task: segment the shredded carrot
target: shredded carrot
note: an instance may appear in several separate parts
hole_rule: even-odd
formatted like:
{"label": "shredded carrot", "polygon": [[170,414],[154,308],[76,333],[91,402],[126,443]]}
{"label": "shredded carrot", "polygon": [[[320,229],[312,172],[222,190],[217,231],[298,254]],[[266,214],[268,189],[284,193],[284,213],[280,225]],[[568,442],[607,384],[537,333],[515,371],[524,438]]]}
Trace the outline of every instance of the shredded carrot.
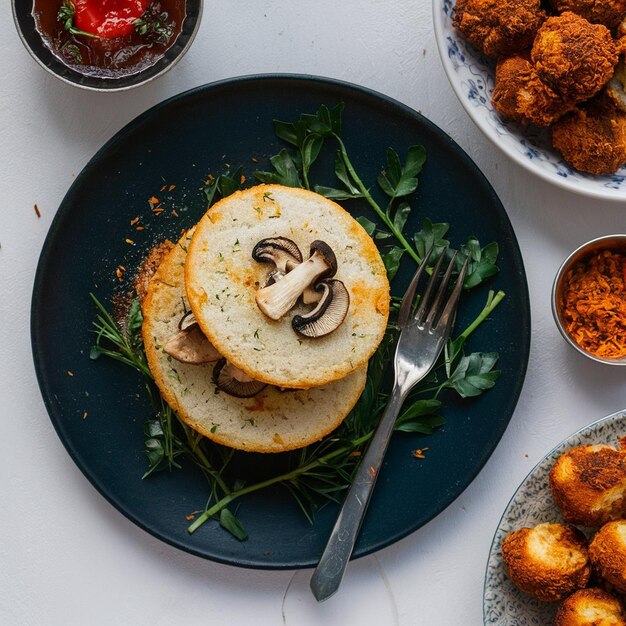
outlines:
{"label": "shredded carrot", "polygon": [[425,453],[428,449],[427,446],[426,448],[413,450],[411,454],[415,458],[422,459],[426,458]]}
{"label": "shredded carrot", "polygon": [[561,303],[562,317],[566,330],[578,345],[586,351],[603,358],[617,358],[626,356],[626,253],[603,250],[575,264],[565,277],[565,287]]}

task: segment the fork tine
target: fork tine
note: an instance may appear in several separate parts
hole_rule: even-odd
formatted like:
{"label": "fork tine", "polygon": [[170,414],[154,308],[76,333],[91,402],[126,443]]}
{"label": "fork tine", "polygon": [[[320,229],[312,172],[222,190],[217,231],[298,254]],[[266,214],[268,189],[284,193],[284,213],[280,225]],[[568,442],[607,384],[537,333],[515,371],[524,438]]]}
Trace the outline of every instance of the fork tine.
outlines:
{"label": "fork tine", "polygon": [[418,310],[415,315],[415,319],[418,323],[422,320],[427,309],[427,305],[441,269],[442,264],[445,256],[445,250],[443,250],[429,280],[425,291],[421,299]]}
{"label": "fork tine", "polygon": [[446,334],[453,322],[457,304],[461,293],[465,277],[469,263],[469,255],[466,259],[458,276],[454,287],[450,295],[439,320],[436,327]]}
{"label": "fork tine", "polygon": [[458,251],[455,251],[449,263],[445,273],[441,281],[434,301],[431,306],[425,322],[426,325],[434,325],[434,321],[440,309],[444,295],[449,285],[450,279],[455,263]]}
{"label": "fork tine", "polygon": [[428,250],[416,271],[406,292],[402,300],[398,315],[398,326],[402,329],[408,321],[414,299],[417,286],[422,274],[426,267],[434,247],[434,246]]}

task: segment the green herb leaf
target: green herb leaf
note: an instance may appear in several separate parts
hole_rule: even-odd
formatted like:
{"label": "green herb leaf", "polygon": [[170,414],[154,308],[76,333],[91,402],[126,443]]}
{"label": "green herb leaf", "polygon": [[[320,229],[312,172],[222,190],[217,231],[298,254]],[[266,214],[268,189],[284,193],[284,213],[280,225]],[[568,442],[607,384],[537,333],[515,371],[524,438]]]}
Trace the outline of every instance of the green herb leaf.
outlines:
{"label": "green herb leaf", "polygon": [[243,167],[239,166],[234,172],[221,174],[212,180],[204,187],[203,192],[207,201],[207,207],[211,207],[217,201],[234,193],[242,188],[242,181]]}
{"label": "green herb leaf", "polygon": [[[469,256],[470,260],[464,284],[464,288],[469,289],[475,287],[488,278],[498,273],[499,269],[496,264],[499,252],[499,247],[497,242],[493,242],[481,249],[479,241],[474,237],[470,237],[467,242],[461,247],[460,251],[463,255]],[[458,257],[458,262],[459,270],[465,258]]]}
{"label": "green herb leaf", "polygon": [[430,434],[434,428],[445,423],[445,419],[438,415],[436,411],[440,409],[442,404],[438,399],[421,399],[414,402],[406,409],[401,414],[398,418],[394,428],[396,431],[409,432],[419,432],[425,434]]}
{"label": "green herb leaf", "polygon": [[478,396],[485,390],[492,388],[501,372],[493,369],[499,357],[497,353],[481,353],[477,352],[461,358],[456,368],[445,385],[455,389],[463,398]]}
{"label": "green herb leaf", "polygon": [[430,249],[434,247],[434,253],[431,257],[430,262],[431,264],[435,262],[444,248],[448,247],[450,242],[444,238],[449,228],[449,224],[445,223],[438,223],[434,224],[426,217],[423,222],[422,229],[415,234],[414,241],[417,252],[422,259]]}
{"label": "green herb leaf", "polygon": [[384,264],[387,272],[388,278],[391,281],[395,276],[399,268],[401,258],[405,252],[404,248],[394,247],[388,251],[381,255]]}
{"label": "green herb leaf", "polygon": [[398,154],[393,148],[389,148],[387,154],[387,164],[377,179],[380,186],[384,193],[393,199],[406,196],[412,193],[417,189],[418,183],[418,176],[426,159],[426,155],[423,146],[413,146],[408,149],[407,156],[404,166],[402,165]]}
{"label": "green herb leaf", "polygon": [[367,218],[362,216],[360,216],[355,219],[362,226],[369,236],[373,236],[376,230],[376,224]]}
{"label": "green herb leaf", "polygon": [[275,170],[274,172],[268,172],[258,171],[253,174],[260,182],[271,184],[281,184],[290,187],[302,187],[297,165],[294,160],[294,156],[284,148],[280,153],[272,157],[270,161]]}
{"label": "green herb leaf", "polygon": [[237,539],[240,541],[245,541],[248,537],[246,530],[236,516],[228,509],[225,508],[220,511],[220,518],[219,522],[221,526],[233,535]]}

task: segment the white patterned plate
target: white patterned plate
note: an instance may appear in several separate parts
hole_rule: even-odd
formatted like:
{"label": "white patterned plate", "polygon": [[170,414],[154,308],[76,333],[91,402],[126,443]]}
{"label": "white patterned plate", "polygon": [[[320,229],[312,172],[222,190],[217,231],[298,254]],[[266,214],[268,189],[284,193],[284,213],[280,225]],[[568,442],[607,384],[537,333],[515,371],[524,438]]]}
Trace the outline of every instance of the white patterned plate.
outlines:
{"label": "white patterned plate", "polygon": [[548,181],[571,191],[597,198],[626,201],[626,166],[613,175],[607,176],[595,176],[582,173],[570,168],[552,147],[548,131],[522,127],[512,122],[504,122],[495,111],[491,103],[491,93],[494,85],[495,65],[493,61],[486,58],[467,42],[452,25],[454,0],[433,0],[433,18],[436,41],[445,71],[458,98],[473,121],[486,136],[516,162]]}
{"label": "white patterned plate", "polygon": [[510,532],[523,527],[531,527],[544,522],[563,522],[562,518],[551,497],[548,479],[549,472],[558,457],[566,451],[579,445],[604,443],[617,446],[619,438],[626,434],[626,410],[622,410],[599,420],[583,428],[559,444],[540,461],[521,484],[506,508],[494,536],[490,551],[485,578],[483,604],[484,624],[503,626],[544,626],[552,623],[557,607],[556,603],[543,603],[526,594],[513,585],[506,575],[504,565],[501,558],[501,545],[504,537]]}

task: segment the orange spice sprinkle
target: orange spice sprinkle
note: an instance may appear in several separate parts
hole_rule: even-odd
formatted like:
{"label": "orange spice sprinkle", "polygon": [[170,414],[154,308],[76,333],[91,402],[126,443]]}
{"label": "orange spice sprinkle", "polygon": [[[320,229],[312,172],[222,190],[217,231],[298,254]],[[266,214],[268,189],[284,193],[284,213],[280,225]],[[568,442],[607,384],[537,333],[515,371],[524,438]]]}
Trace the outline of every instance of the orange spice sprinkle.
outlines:
{"label": "orange spice sprinkle", "polygon": [[135,242],[129,238],[126,238],[124,242],[130,245],[135,245]]}
{"label": "orange spice sprinkle", "polygon": [[187,515],[186,518],[189,521],[191,521],[195,519],[195,515],[193,514],[189,514],[191,515]]}
{"label": "orange spice sprinkle", "polygon": [[179,217],[179,215],[176,210],[172,210],[171,213],[171,215],[175,217]]}
{"label": "orange spice sprinkle", "polygon": [[561,297],[561,314],[565,328],[574,341],[584,350],[602,358],[617,358],[626,356],[626,253],[607,250],[603,250],[576,263],[566,274],[564,291]]}
{"label": "orange spice sprinkle", "polygon": [[82,418],[83,420],[87,418],[88,417],[88,413],[86,410],[83,414]]}
{"label": "orange spice sprinkle", "polygon": [[41,218],[41,213],[37,204],[34,204],[34,210],[38,218]]}
{"label": "orange spice sprinkle", "polygon": [[152,197],[148,199],[148,203],[152,205],[156,205],[160,203],[159,199],[154,196],[152,196]]}
{"label": "orange spice sprinkle", "polygon": [[377,474],[376,469],[372,466],[370,466],[369,469],[369,473],[371,478],[375,478]]}
{"label": "orange spice sprinkle", "polygon": [[425,447],[425,448],[413,450],[411,454],[415,458],[422,459],[426,458],[424,453],[430,448]]}
{"label": "orange spice sprinkle", "polygon": [[165,183],[160,189],[161,192],[165,190],[167,187],[167,186]]}
{"label": "orange spice sprinkle", "polygon": [[170,186],[169,184],[168,191],[171,191],[175,189],[176,185],[172,184]]}
{"label": "orange spice sprinkle", "polygon": [[136,227],[136,230],[138,231],[142,231],[146,228],[144,226],[140,225]]}
{"label": "orange spice sprinkle", "polygon": [[351,458],[352,457],[360,457],[362,454],[363,453],[359,450],[355,450],[350,453]]}
{"label": "orange spice sprinkle", "polygon": [[72,371],[68,370],[67,371],[67,375],[71,377],[75,376],[74,375],[74,373]]}
{"label": "orange spice sprinkle", "polygon": [[117,277],[120,282],[123,282],[124,278],[124,274],[125,270],[124,266],[120,265],[116,270],[115,272]]}
{"label": "orange spice sprinkle", "polygon": [[139,222],[139,216],[137,216],[130,221],[130,225],[133,226]]}

